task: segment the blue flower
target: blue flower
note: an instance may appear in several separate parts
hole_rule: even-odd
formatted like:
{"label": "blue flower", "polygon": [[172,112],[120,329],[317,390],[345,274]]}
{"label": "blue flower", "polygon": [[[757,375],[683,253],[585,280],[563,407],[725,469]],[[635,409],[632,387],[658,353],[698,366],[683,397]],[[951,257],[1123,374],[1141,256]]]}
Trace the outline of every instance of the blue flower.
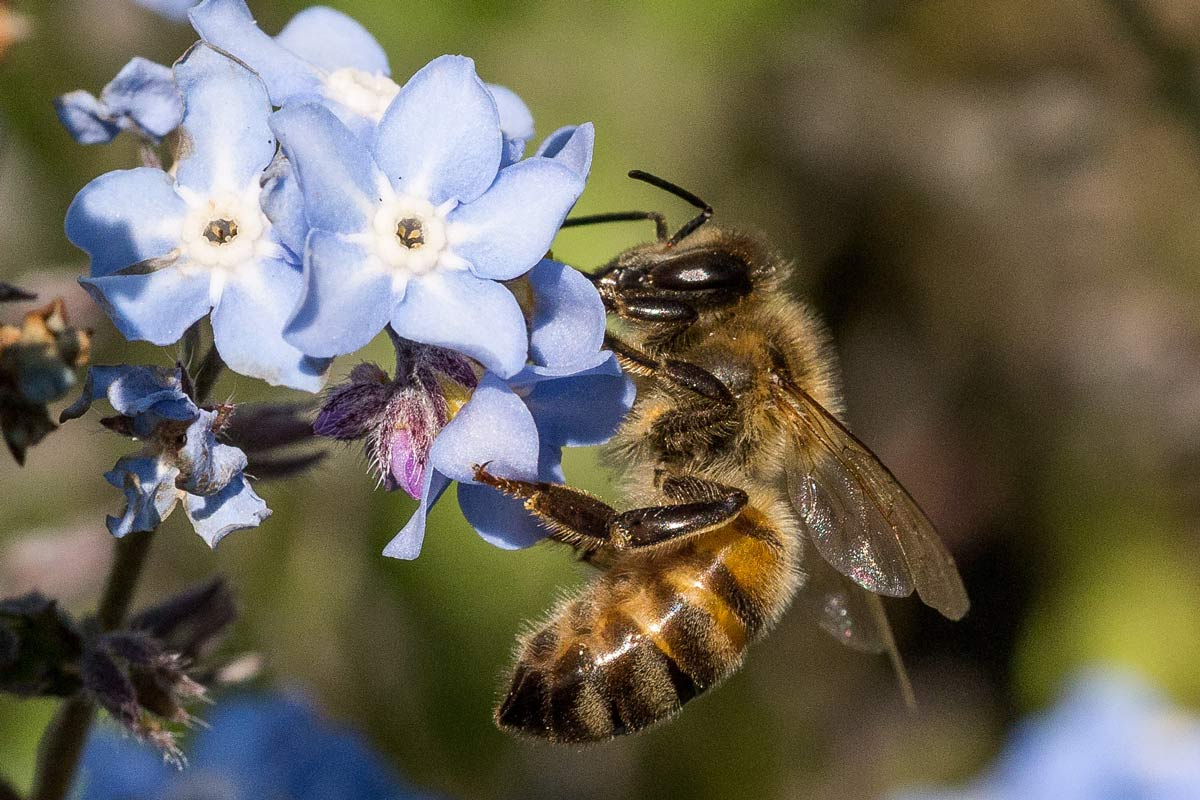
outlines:
{"label": "blue flower", "polygon": [[197,731],[188,747],[188,765],[182,770],[164,762],[158,752],[121,735],[109,726],[96,728],[86,746],[79,769],[79,800],[169,800],[181,798],[221,798],[225,800],[326,800],[349,797],[358,800],[411,800],[425,796],[403,783],[361,737],[351,731],[325,721],[305,700],[281,695],[229,697],[218,704],[204,727]]}
{"label": "blue flower", "polygon": [[[401,89],[392,79],[387,56],[373,36],[351,17],[330,8],[313,7],[297,13],[276,37],[270,37],[258,28],[244,0],[208,0],[192,10],[191,19],[202,39],[238,57],[261,75],[276,107],[308,102],[324,105],[355,133],[369,142],[385,112]],[[504,165],[520,159],[534,131],[532,114],[516,94],[504,87],[488,84],[499,112],[500,127],[505,139]]]}
{"label": "blue flower", "polygon": [[75,140],[83,144],[108,143],[122,131],[127,130],[155,143],[179,126],[183,116],[183,105],[170,68],[135,56],[102,91],[98,98],[85,91],[76,91],[63,95],[55,100],[56,111],[61,122]]}
{"label": "blue flower", "polygon": [[271,512],[242,475],[248,461],[241,450],[218,442],[216,437],[232,410],[227,407],[210,410],[199,408],[186,393],[181,370],[121,365],[91,368],[81,398],[61,414],[64,421],[82,416],[95,401],[105,397],[120,416],[103,420],[107,427],[145,442],[145,447],[138,453],[121,458],[105,478],[111,484],[125,493],[127,504],[122,516],[106,518],[109,531],[118,538],[135,531],[154,531],[181,500],[194,529],[212,548],[231,531],[258,526]]}
{"label": "blue flower", "polygon": [[187,20],[189,9],[197,4],[198,0],[133,0],[138,4],[174,22],[183,22]]}
{"label": "blue flower", "polygon": [[1098,798],[1138,798],[1142,800],[1183,800],[1200,796],[1200,720],[1172,707],[1151,689],[1128,675],[1097,673],[1080,678],[1054,710],[1020,724],[997,763],[983,778],[961,791],[912,792],[896,796],[898,800],[1091,800]]}
{"label": "blue flower", "polygon": [[457,56],[442,56],[418,72],[401,91],[382,117],[370,150],[325,107],[309,103],[287,106],[272,117],[272,126],[296,173],[310,227],[305,256],[305,294],[284,335],[291,344],[312,355],[329,357],[354,351],[367,343],[388,324],[403,338],[462,352],[505,379],[518,373],[527,361],[527,334],[518,304],[500,282],[526,273],[542,258],[566,214],[582,191],[585,180],[574,168],[555,159],[535,156],[500,170],[503,144],[495,101],[475,74],[472,60]]}
{"label": "blue flower", "polygon": [[277,149],[268,124],[270,106],[260,81],[251,72],[207,47],[197,46],[175,66],[174,74],[185,103],[180,157],[170,172],[145,167],[107,173],[81,189],[66,214],[67,237],[91,256],[91,277],[80,280],[127,338],[167,345],[177,341],[191,324],[211,312],[216,347],[226,364],[237,372],[310,392],[320,388],[328,361],[311,357],[283,340],[285,318],[295,309],[303,287],[301,269],[260,208],[261,180]]}
{"label": "blue flower", "polygon": [[459,354],[393,337],[397,352],[397,373],[392,380],[376,365],[362,364],[351,373],[350,381],[331,390],[314,426],[317,433],[341,440],[367,439],[367,453],[387,488],[402,488],[420,501],[417,512],[383,552],[396,558],[416,558],[422,545],[427,514],[452,481],[459,481],[458,498],[464,514],[486,540],[502,548],[526,547],[544,536],[546,530],[516,501],[474,481],[473,466],[487,462],[492,472],[513,478],[562,481],[561,447],[599,444],[610,438],[633,401],[633,385],[621,372],[612,354],[601,350],[605,327],[604,309],[594,287],[583,275],[559,263],[545,259],[514,287],[529,321],[532,363],[508,381],[484,371]]}

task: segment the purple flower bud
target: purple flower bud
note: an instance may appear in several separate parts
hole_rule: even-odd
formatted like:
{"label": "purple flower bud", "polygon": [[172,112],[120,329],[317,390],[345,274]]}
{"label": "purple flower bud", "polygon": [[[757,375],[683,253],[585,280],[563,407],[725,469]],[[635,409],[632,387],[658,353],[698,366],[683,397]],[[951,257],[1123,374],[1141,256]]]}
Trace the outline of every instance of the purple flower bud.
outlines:
{"label": "purple flower bud", "polygon": [[366,453],[387,490],[401,489],[420,500],[431,447],[437,435],[462,407],[478,384],[478,378],[471,360],[450,350],[412,342],[392,335],[397,361],[396,376],[393,380],[377,365],[361,364],[352,370],[348,381],[331,389],[313,427],[317,434],[340,440],[366,439]]}

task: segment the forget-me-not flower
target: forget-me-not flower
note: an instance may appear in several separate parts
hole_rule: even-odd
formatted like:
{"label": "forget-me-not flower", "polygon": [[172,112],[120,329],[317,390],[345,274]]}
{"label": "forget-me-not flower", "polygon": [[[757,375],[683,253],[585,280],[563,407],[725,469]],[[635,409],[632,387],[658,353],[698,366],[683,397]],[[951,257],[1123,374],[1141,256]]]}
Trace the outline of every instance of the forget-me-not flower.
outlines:
{"label": "forget-me-not flower", "polygon": [[319,434],[343,440],[367,439],[367,453],[388,488],[402,488],[421,502],[416,513],[383,552],[396,558],[416,558],[422,545],[427,514],[452,481],[459,481],[458,498],[464,514],[486,540],[503,548],[525,547],[543,537],[546,531],[518,502],[474,481],[473,466],[487,463],[491,472],[512,478],[562,482],[561,447],[599,444],[609,439],[633,401],[633,385],[621,372],[612,354],[601,350],[605,323],[604,308],[593,285],[580,273],[558,262],[544,260],[514,287],[529,319],[531,364],[508,381],[486,373],[458,354],[393,337],[397,352],[397,377],[390,379],[376,365],[357,366],[348,382],[332,389],[314,427]]}
{"label": "forget-me-not flower", "polygon": [[[346,126],[369,142],[385,111],[401,89],[392,78],[387,56],[375,38],[354,19],[334,9],[318,6],[298,12],[275,38],[259,29],[244,0],[205,0],[190,13],[193,25],[203,40],[239,58],[262,76],[274,104],[283,107],[296,103],[312,102],[327,106]],[[505,164],[520,159],[534,131],[532,114],[516,94],[503,86],[487,85],[496,102],[505,139]]]}
{"label": "forget-me-not flower", "polygon": [[279,695],[245,696],[221,699],[205,723],[184,745],[188,764],[183,770],[166,763],[156,751],[120,735],[110,727],[96,728],[86,746],[79,769],[78,788],[80,800],[175,800],[208,798],[226,800],[332,800],[336,797],[357,800],[414,800],[426,796],[405,785],[359,735],[325,720],[304,699]]}
{"label": "forget-me-not flower", "polygon": [[56,98],[55,105],[59,119],[73,138],[83,144],[109,143],[122,131],[130,131],[155,144],[180,125],[183,115],[183,105],[170,68],[136,56],[102,89],[99,98],[83,90],[71,92]]}
{"label": "forget-me-not flower", "polygon": [[166,346],[178,340],[191,324],[211,312],[215,345],[225,363],[236,372],[312,392],[321,387],[328,361],[308,355],[283,339],[283,326],[302,293],[302,271],[260,207],[262,173],[275,157],[276,143],[268,124],[270,108],[262,82],[244,67],[200,44],[175,66],[174,74],[185,104],[180,157],[170,172],[146,167],[106,173],[82,188],[66,214],[67,238],[91,255],[91,275],[80,280],[127,338]]}
{"label": "forget-me-not flower", "polygon": [[82,416],[95,401],[105,397],[120,416],[104,420],[106,426],[146,443],[141,452],[121,458],[105,477],[108,482],[125,493],[127,505],[121,516],[106,519],[110,533],[119,538],[132,532],[155,530],[182,499],[186,513],[196,531],[212,548],[231,531],[258,526],[271,513],[243,475],[248,460],[240,449],[218,442],[216,435],[231,411],[228,407],[209,410],[198,407],[185,392],[184,377],[180,369],[121,365],[91,368],[81,398],[61,415],[64,421]]}
{"label": "forget-me-not flower", "polygon": [[1141,800],[1189,800],[1200,796],[1200,719],[1171,706],[1151,688],[1129,675],[1098,671],[1078,679],[1055,708],[1020,724],[997,762],[984,777],[963,790],[910,792],[895,795],[895,800],[1095,800],[1099,798],[1127,798]]}
{"label": "forget-me-not flower", "polygon": [[518,303],[501,283],[527,273],[541,259],[567,213],[583,189],[584,179],[574,168],[553,158],[534,157],[500,169],[503,145],[495,102],[476,75],[470,58],[443,55],[422,69],[405,85],[382,118],[370,149],[323,106],[307,103],[286,107],[272,117],[272,126],[297,176],[309,230],[305,255],[305,294],[286,331],[287,341],[314,356],[332,356],[360,349],[388,324],[403,338],[455,350],[476,360],[504,379],[522,370],[527,360],[527,333]]}

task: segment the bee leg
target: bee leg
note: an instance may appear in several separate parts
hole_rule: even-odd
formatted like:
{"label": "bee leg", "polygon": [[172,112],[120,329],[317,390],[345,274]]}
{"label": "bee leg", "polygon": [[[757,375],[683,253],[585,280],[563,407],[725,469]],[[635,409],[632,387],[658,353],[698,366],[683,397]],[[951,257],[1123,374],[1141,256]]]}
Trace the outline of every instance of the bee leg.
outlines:
{"label": "bee leg", "polygon": [[630,345],[610,334],[605,335],[605,345],[616,354],[622,366],[631,372],[646,376],[652,376],[662,381],[688,390],[708,400],[730,409],[737,404],[733,394],[723,382],[709,371],[692,363],[676,359],[659,359]]}
{"label": "bee leg", "polygon": [[626,550],[652,546],[671,540],[703,533],[732,521],[749,501],[744,491],[716,485],[722,490],[719,497],[667,505],[646,507],[619,512],[588,493],[561,484],[507,479],[490,473],[484,465],[475,467],[475,479],[510,496],[523,499],[525,508],[547,525],[550,538],[570,545],[586,553],[608,549]]}

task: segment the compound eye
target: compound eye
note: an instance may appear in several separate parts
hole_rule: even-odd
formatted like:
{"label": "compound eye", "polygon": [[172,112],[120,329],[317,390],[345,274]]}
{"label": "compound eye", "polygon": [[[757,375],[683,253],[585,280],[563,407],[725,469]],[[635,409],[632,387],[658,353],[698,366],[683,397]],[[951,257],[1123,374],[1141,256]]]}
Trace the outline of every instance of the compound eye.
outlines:
{"label": "compound eye", "polygon": [[682,255],[654,266],[650,281],[654,287],[671,291],[698,292],[717,292],[741,295],[748,294],[751,289],[748,266],[742,261],[726,253],[699,252]]}

